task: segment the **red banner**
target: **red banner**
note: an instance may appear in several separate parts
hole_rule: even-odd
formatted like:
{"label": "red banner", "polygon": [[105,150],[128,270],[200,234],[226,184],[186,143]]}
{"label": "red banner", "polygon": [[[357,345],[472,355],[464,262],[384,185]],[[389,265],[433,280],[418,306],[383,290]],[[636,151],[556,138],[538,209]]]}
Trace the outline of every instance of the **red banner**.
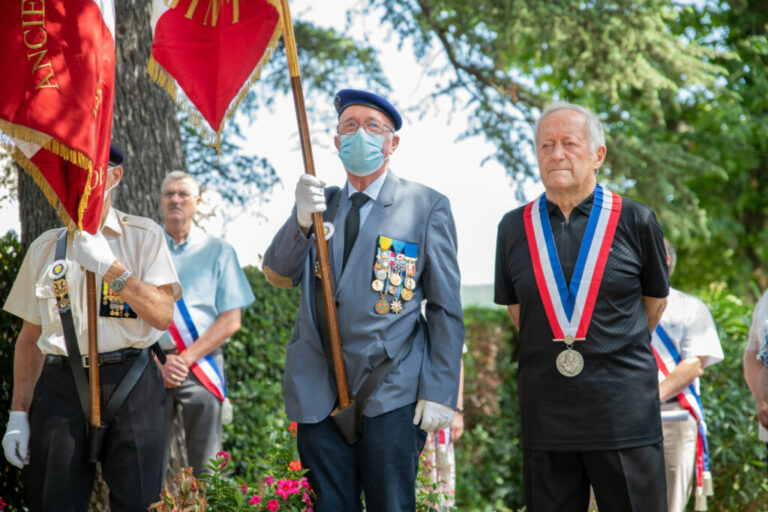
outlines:
{"label": "red banner", "polygon": [[75,227],[94,233],[99,227],[105,176],[107,171],[113,107],[115,54],[114,31],[114,0],[3,0],[0,9],[0,67],[5,75],[0,81],[0,130],[15,143],[11,150],[15,159],[35,180],[51,203],[58,208],[65,223],[74,223]]}
{"label": "red banner", "polygon": [[196,124],[202,129],[202,117],[216,134],[220,134],[225,117],[231,117],[243,96],[258,78],[263,67],[276,45],[281,32],[280,8],[278,0],[175,0],[171,2],[154,2],[152,18],[153,38],[152,54],[148,68],[149,74],[181,104],[187,106],[176,90],[177,84],[200,115],[188,108]]}

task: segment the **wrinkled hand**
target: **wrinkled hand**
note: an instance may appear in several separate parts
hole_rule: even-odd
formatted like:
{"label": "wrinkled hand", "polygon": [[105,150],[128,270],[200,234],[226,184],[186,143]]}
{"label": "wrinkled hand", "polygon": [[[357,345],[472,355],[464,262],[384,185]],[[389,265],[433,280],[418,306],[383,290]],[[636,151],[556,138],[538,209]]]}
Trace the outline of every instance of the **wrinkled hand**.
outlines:
{"label": "wrinkled hand", "polygon": [[28,446],[30,434],[28,418],[26,412],[20,411],[11,411],[5,434],[3,438],[2,443],[6,459],[13,465],[21,469],[24,465],[29,463]]}
{"label": "wrinkled hand", "polygon": [[312,213],[317,212],[324,212],[326,208],[324,191],[325,183],[317,177],[307,174],[300,175],[296,188],[296,212],[298,224],[304,228],[309,228],[312,223]]}
{"label": "wrinkled hand", "polygon": [[447,427],[450,423],[454,415],[454,410],[450,407],[424,399],[420,399],[417,403],[413,420],[413,424],[418,425],[421,421],[420,428],[425,431],[430,432]]}
{"label": "wrinkled hand", "polygon": [[456,411],[454,415],[453,419],[450,424],[450,442],[453,443],[459,439],[463,433],[464,429],[464,423],[463,414],[457,411]]}
{"label": "wrinkled hand", "polygon": [[73,259],[88,270],[99,276],[104,276],[117,259],[108,244],[107,240],[100,231],[93,235],[84,231],[80,231],[75,234],[72,247],[73,251]]}
{"label": "wrinkled hand", "polygon": [[181,356],[176,354],[166,354],[166,364],[161,366],[161,370],[165,387],[168,388],[178,388],[186,378],[189,372],[189,369]]}

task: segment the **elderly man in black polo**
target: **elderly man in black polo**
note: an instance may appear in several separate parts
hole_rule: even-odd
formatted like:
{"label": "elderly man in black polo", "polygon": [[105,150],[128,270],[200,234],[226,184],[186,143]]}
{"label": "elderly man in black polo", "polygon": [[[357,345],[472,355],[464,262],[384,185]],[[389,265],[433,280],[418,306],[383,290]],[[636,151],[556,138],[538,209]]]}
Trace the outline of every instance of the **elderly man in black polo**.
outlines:
{"label": "elderly man in black polo", "polygon": [[597,183],[596,174],[606,155],[603,131],[597,116],[580,106],[559,102],[545,109],[535,127],[535,146],[544,193],[530,204],[507,213],[499,223],[496,260],[495,303],[508,306],[509,314],[520,331],[519,391],[524,455],[525,503],[529,511],[587,511],[591,483],[600,511],[667,511],[656,360],[650,346],[651,335],[664,309],[669,287],[662,232],[650,208],[614,193]]}

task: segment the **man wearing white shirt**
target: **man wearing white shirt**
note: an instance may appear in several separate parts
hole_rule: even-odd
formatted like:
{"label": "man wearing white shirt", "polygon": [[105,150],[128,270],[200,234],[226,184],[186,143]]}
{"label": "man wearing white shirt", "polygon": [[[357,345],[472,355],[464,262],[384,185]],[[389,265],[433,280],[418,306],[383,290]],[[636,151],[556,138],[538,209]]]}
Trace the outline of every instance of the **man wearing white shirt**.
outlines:
{"label": "man wearing white shirt", "polygon": [[[666,339],[674,344],[674,349],[679,355],[679,361],[659,383],[666,473],[668,512],[683,512],[692,491],[699,423],[686,404],[686,398],[681,396],[685,390],[694,389],[696,396],[700,394],[699,378],[706,367],[722,361],[724,357],[713,319],[706,305],[699,299],[671,287],[667,307],[663,314],[654,337],[659,336],[660,332],[666,333]],[[673,246],[664,239],[670,277],[675,269],[676,254]]]}

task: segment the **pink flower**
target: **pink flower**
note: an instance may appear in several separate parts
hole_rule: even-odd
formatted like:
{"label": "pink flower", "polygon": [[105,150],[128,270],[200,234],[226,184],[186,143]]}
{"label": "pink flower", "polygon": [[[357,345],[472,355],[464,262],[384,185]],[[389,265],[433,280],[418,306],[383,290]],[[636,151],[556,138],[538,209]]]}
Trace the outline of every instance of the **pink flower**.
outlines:
{"label": "pink flower", "polygon": [[279,506],[278,501],[275,499],[271,499],[267,504],[267,510],[270,512],[274,512],[278,510]]}
{"label": "pink flower", "polygon": [[271,486],[274,482],[274,478],[270,475],[264,479],[264,484],[268,486]]}
{"label": "pink flower", "polygon": [[277,487],[276,494],[286,500],[289,494],[297,494],[299,491],[298,482],[293,480],[287,479],[289,480],[279,480]]}
{"label": "pink flower", "polygon": [[245,484],[244,482],[240,484],[240,489],[243,494],[247,494],[248,491],[246,483]]}
{"label": "pink flower", "polygon": [[221,451],[216,454],[216,458],[219,459],[223,459],[222,462],[220,466],[222,468],[226,467],[228,461],[231,457],[229,453],[225,451]]}
{"label": "pink flower", "polygon": [[257,505],[261,503],[261,498],[257,495],[254,493],[252,497],[250,498],[249,503],[251,505]]}
{"label": "pink flower", "polygon": [[306,477],[302,477],[300,481],[300,486],[308,490],[310,489],[310,485],[307,478]]}
{"label": "pink flower", "polygon": [[313,509],[310,507],[306,507],[304,512],[313,512]]}
{"label": "pink flower", "polygon": [[9,504],[5,502],[1,496],[0,498],[0,511],[5,510],[5,509],[8,505]]}
{"label": "pink flower", "polygon": [[311,498],[308,492],[304,491],[306,492],[303,493],[302,500],[307,506],[311,506],[312,504]]}

